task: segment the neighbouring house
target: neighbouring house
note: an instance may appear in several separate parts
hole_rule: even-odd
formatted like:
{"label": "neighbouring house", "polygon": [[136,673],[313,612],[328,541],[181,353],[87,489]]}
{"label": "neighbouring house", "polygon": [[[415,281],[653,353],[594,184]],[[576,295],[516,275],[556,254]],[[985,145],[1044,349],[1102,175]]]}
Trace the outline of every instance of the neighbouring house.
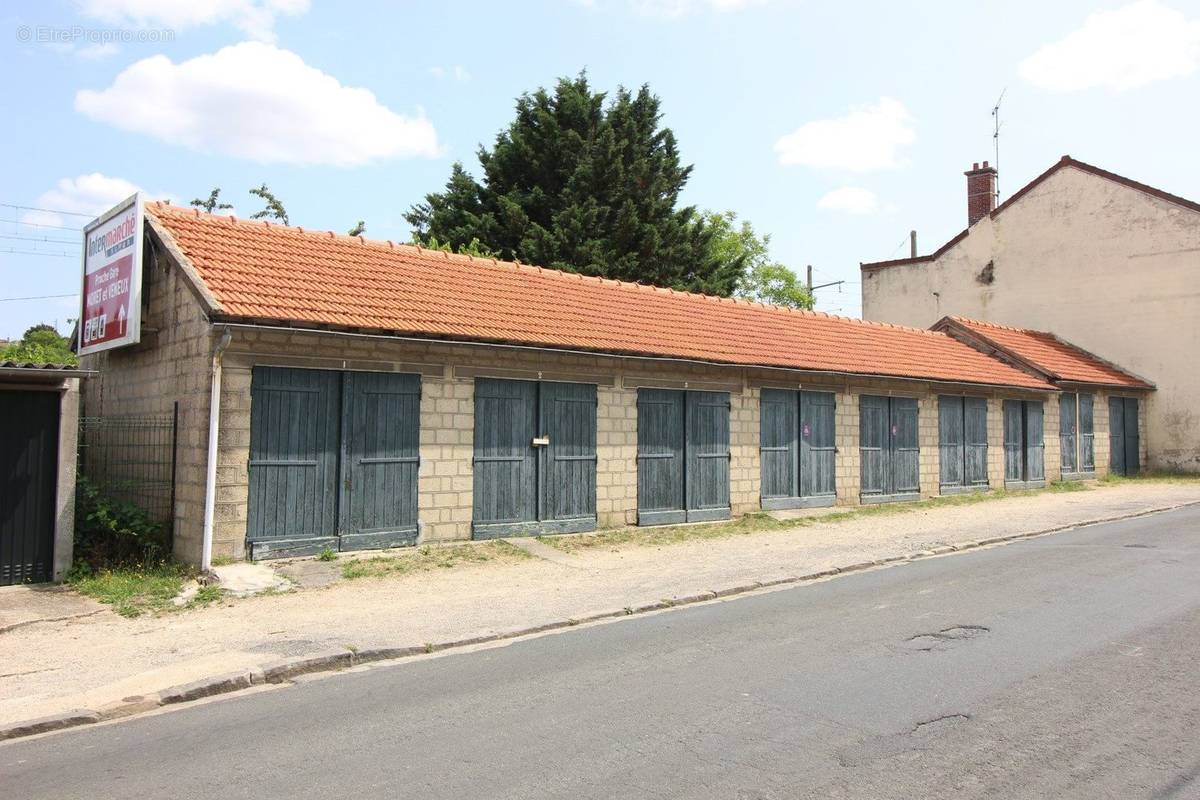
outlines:
{"label": "neighbouring house", "polygon": [[[1034,486],[1060,478],[1059,387],[1049,373],[981,350],[947,333],[783,309],[293,227],[246,221],[150,202],[146,207],[142,340],[83,358],[100,375],[85,387],[88,414],[154,414],[178,406],[175,502],[176,555],[206,566],[212,557],[257,558],[460,539],[587,530],[595,527],[720,519],[768,508],[883,502],[1008,486]],[[1018,408],[1021,426],[1006,440],[1005,423]]]}
{"label": "neighbouring house", "polygon": [[76,447],[79,411],[80,379],[92,374],[87,371],[59,365],[30,364],[0,361],[0,586],[61,580],[71,565],[73,552]]}
{"label": "neighbouring house", "polygon": [[[1140,442],[1149,468],[1200,472],[1200,369],[1196,368],[1200,337],[1200,205],[1066,156],[999,205],[995,207],[996,170],[985,162],[967,172],[968,227],[930,255],[862,264],[863,318],[928,328],[949,315],[1053,333],[1080,347],[1113,360],[1157,390],[1147,397],[1145,415],[1129,426],[1145,428]],[[1108,420],[1106,407],[1097,419]]]}

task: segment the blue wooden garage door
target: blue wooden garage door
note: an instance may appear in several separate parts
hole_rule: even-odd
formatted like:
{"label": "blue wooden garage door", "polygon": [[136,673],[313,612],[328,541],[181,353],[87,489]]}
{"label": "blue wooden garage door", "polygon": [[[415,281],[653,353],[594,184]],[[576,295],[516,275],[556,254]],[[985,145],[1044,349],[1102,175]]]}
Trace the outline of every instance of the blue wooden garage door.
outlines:
{"label": "blue wooden garage door", "polygon": [[476,539],[589,530],[596,526],[596,385],[481,378],[475,380],[474,485],[473,535]]}
{"label": "blue wooden garage door", "polygon": [[413,544],[418,535],[417,500],[420,376],[388,373],[357,373],[258,366],[253,370],[247,540],[252,559],[312,554],[327,548],[345,550]]}
{"label": "blue wooden garage door", "polygon": [[725,519],[729,518],[730,402],[728,393],[642,388],[638,395],[638,523],[642,525]]}
{"label": "blue wooden garage door", "polygon": [[862,500],[869,502],[910,499],[919,495],[919,455],[918,402],[913,398],[861,395],[860,400],[860,488]]}
{"label": "blue wooden garage door", "polygon": [[768,509],[794,508],[832,504],[835,498],[835,402],[833,393],[763,388],[760,398],[760,449],[762,506]]}

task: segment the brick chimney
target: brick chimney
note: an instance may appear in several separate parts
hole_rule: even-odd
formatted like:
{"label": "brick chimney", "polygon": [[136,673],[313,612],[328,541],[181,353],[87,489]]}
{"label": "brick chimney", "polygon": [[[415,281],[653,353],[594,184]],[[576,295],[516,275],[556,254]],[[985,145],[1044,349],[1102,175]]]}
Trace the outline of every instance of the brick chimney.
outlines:
{"label": "brick chimney", "polygon": [[972,169],[966,172],[967,184],[968,226],[972,225],[977,221],[992,211],[995,207],[997,176],[997,170],[984,160],[982,166],[978,163],[974,163]]}

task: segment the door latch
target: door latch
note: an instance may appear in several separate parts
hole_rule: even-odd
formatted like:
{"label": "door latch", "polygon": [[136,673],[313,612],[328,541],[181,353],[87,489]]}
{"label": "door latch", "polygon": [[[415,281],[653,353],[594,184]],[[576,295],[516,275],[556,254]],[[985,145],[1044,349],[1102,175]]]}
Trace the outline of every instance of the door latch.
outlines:
{"label": "door latch", "polygon": [[532,446],[537,447],[545,447],[550,445],[550,439],[548,436],[534,437],[532,441]]}

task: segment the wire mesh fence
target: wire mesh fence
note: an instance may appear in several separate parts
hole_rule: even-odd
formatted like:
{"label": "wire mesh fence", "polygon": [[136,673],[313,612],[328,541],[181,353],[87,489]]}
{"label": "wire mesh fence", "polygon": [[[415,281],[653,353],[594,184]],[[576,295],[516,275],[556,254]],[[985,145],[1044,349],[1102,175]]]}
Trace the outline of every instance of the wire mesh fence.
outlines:
{"label": "wire mesh fence", "polygon": [[140,507],[155,520],[172,528],[176,461],[176,437],[178,410],[177,403],[171,413],[162,415],[80,417],[78,471],[106,495],[114,499],[133,503]]}

